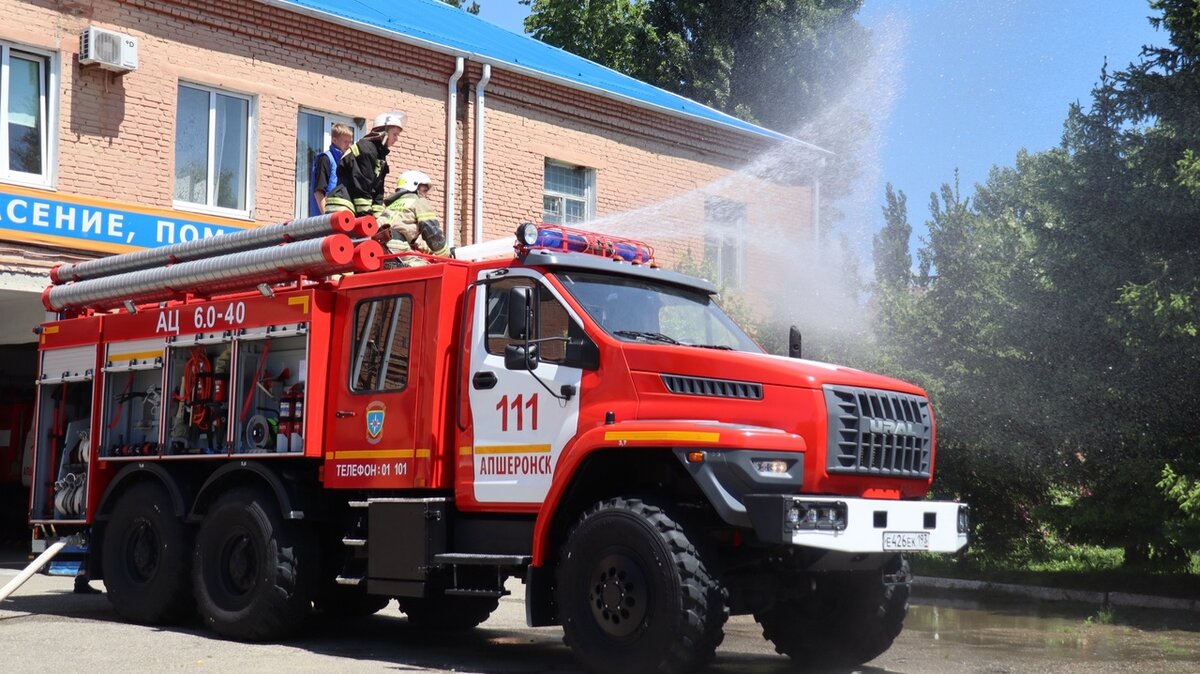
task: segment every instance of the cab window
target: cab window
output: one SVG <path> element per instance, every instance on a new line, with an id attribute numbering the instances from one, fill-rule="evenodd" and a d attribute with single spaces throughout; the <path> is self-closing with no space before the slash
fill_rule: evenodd
<path id="1" fill-rule="evenodd" d="M 507 332 L 508 320 L 508 291 L 515 286 L 523 286 L 532 288 L 533 306 L 533 334 L 529 335 L 530 340 L 546 339 L 538 343 L 538 349 L 541 360 L 554 363 L 563 363 L 566 359 L 566 346 L 572 322 L 566 309 L 553 295 L 543 290 L 532 278 L 509 277 L 488 285 L 487 292 L 487 310 L 486 323 L 488 352 L 497 355 L 504 355 L 505 347 L 511 344 L 523 344 L 524 340 L 512 338 Z"/>

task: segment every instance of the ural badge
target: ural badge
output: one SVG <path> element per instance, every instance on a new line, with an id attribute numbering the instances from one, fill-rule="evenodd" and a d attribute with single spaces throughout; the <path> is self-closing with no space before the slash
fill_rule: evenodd
<path id="1" fill-rule="evenodd" d="M 385 404 L 377 400 L 367 404 L 365 420 L 366 418 L 367 441 L 371 444 L 377 444 L 380 442 L 385 420 L 386 410 Z"/>

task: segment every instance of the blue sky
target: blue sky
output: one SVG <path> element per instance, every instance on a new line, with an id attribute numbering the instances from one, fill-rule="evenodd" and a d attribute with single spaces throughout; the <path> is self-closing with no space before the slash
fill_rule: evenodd
<path id="1" fill-rule="evenodd" d="M 1111 73 L 1136 60 L 1143 44 L 1166 44 L 1165 34 L 1154 30 L 1145 18 L 1152 13 L 1144 0 L 868 0 L 857 18 L 878 35 L 900 36 L 889 50 L 896 94 L 891 112 L 881 118 L 878 133 L 879 184 L 867 185 L 864 193 L 875 202 L 861 211 L 876 222 L 860 224 L 873 231 L 883 222 L 880 214 L 885 180 L 908 194 L 910 220 L 920 235 L 930 193 L 952 179 L 958 167 L 964 194 L 970 194 L 972 184 L 984 181 L 992 165 L 1012 165 L 1019 148 L 1037 152 L 1057 145 L 1070 102 L 1087 103 L 1106 57 Z M 515 0 L 479 0 L 482 18 L 519 33 L 529 9 Z"/>

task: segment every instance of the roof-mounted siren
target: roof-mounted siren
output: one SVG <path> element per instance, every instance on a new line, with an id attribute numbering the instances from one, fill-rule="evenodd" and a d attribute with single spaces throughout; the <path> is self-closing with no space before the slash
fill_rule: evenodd
<path id="1" fill-rule="evenodd" d="M 135 37 L 90 25 L 80 36 L 79 63 L 84 66 L 95 65 L 102 69 L 120 74 L 135 70 L 138 66 L 137 51 L 138 43 Z"/>
<path id="2" fill-rule="evenodd" d="M 644 242 L 632 239 L 599 234 L 594 232 L 559 225 L 524 223 L 516 230 L 517 252 L 521 256 L 533 249 L 558 250 L 565 252 L 576 252 L 610 258 L 615 260 L 655 266 L 653 248 Z"/>

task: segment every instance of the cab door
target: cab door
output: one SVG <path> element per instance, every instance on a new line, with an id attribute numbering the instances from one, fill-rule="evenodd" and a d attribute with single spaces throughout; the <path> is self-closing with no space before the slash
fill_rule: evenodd
<path id="1" fill-rule="evenodd" d="M 558 294 L 532 270 L 512 269 L 502 276 L 476 286 L 467 382 L 473 438 L 471 449 L 473 473 L 470 495 L 478 503 L 540 504 L 550 489 L 553 472 L 564 446 L 577 434 L 582 368 L 567 363 L 567 339 L 582 324 Z M 533 300 L 534 327 L 530 339 L 536 339 L 541 361 L 534 369 L 505 369 L 505 346 L 525 342 L 507 333 L 507 291 L 515 285 L 529 286 Z"/>
<path id="2" fill-rule="evenodd" d="M 331 359 L 330 395 L 326 423 L 329 430 L 325 454 L 324 483 L 330 488 L 397 488 L 414 486 L 416 443 L 419 424 L 417 414 L 420 390 L 418 373 L 427 354 L 422 340 L 425 318 L 425 280 L 379 287 L 347 290 L 335 307 L 335 332 Z"/>

